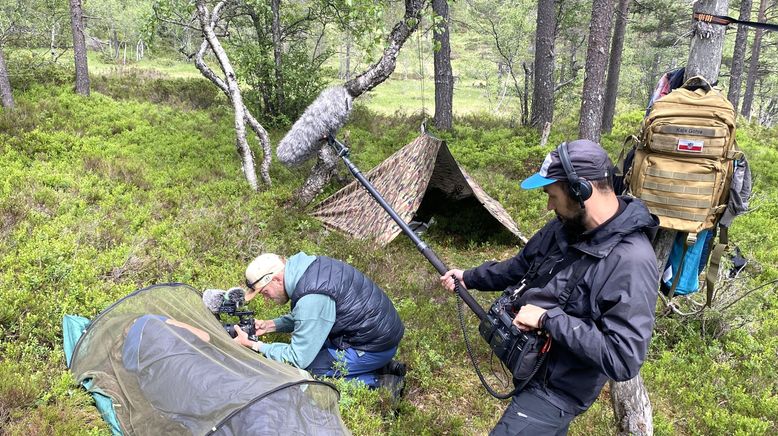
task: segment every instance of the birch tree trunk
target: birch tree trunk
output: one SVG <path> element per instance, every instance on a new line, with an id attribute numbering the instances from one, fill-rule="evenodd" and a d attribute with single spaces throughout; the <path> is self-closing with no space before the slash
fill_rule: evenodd
<path id="1" fill-rule="evenodd" d="M 352 38 L 350 30 L 347 30 L 346 39 L 346 46 L 344 72 L 340 79 L 351 80 L 351 64 L 350 66 L 351 56 Z"/>
<path id="2" fill-rule="evenodd" d="M 5 61 L 3 47 L 0 45 L 0 101 L 4 109 L 9 110 L 14 109 L 14 101 L 6 64 Z"/>
<path id="3" fill-rule="evenodd" d="M 49 48 L 52 61 L 56 61 L 56 31 L 58 24 L 56 23 L 52 23 L 50 31 L 50 46 Z"/>
<path id="4" fill-rule="evenodd" d="M 743 69 L 748 35 L 748 26 L 738 25 L 737 34 L 733 51 L 728 98 L 737 112 L 739 107 L 741 91 Z M 741 0 L 739 20 L 750 21 L 752 4 L 752 0 Z"/>
<path id="5" fill-rule="evenodd" d="M 311 203 L 316 196 L 320 193 L 331 179 L 336 169 L 339 158 L 331 147 L 325 146 L 319 150 L 316 163 L 312 169 L 310 174 L 304 183 L 295 193 L 291 200 L 299 206 L 303 207 Z"/>
<path id="6" fill-rule="evenodd" d="M 452 126 L 453 96 L 453 77 L 450 56 L 449 19 L 449 9 L 447 0 L 433 0 L 431 5 L 436 16 L 441 18 L 441 22 L 434 25 L 433 30 L 433 37 L 438 49 L 434 51 L 435 100 L 435 109 L 434 122 L 437 129 L 444 130 L 449 130 Z"/>
<path id="7" fill-rule="evenodd" d="M 579 124 L 579 138 L 599 142 L 603 111 L 603 93 L 608 48 L 613 8 L 612 0 L 593 0 L 592 13 L 589 30 L 589 40 L 588 45 Z"/>
<path id="8" fill-rule="evenodd" d="M 611 132 L 613 125 L 613 121 L 618 90 L 621 63 L 628 15 L 629 11 L 630 0 L 619 0 L 610 52 L 605 90 L 605 99 L 603 113 L 602 132 Z"/>
<path id="9" fill-rule="evenodd" d="M 245 123 L 246 110 L 233 68 L 214 31 L 214 27 L 218 20 L 219 12 L 227 1 L 222 1 L 215 6 L 210 14 L 207 10 L 204 0 L 197 0 L 196 5 L 198 18 L 205 40 L 217 59 L 225 76 L 225 84 L 234 109 L 234 125 L 236 133 L 236 147 L 242 161 L 242 170 L 252 190 L 258 190 L 258 185 L 255 172 L 254 156 L 246 139 Z M 271 155 L 267 154 L 264 159 L 269 160 Z"/>
<path id="10" fill-rule="evenodd" d="M 268 133 L 258 122 L 247 108 L 244 109 L 245 120 L 254 132 L 258 139 L 262 148 L 264 157 L 260 169 L 260 173 L 264 183 L 271 186 L 271 180 L 269 174 L 269 169 L 272 158 L 272 153 L 270 145 Z M 230 99 L 230 93 L 229 88 L 225 82 L 216 75 L 204 61 L 204 56 L 209 47 L 208 42 L 204 39 L 200 48 L 195 57 L 195 65 L 202 74 L 219 88 Z"/>
<path id="11" fill-rule="evenodd" d="M 555 32 L 557 21 L 555 0 L 539 0 L 536 21 L 535 55 L 534 62 L 534 80 L 531 116 L 531 125 L 541 130 L 553 121 L 554 101 L 554 56 Z"/>
<path id="12" fill-rule="evenodd" d="M 81 0 L 70 0 L 70 9 L 71 23 L 73 38 L 73 44 L 75 67 L 75 90 L 79 95 L 89 96 L 90 92 L 90 82 L 88 72 L 87 54 L 85 41 L 84 24 Z"/>
<path id="13" fill-rule="evenodd" d="M 763 33 L 763 29 L 756 29 L 753 43 L 751 51 L 751 56 L 747 78 L 741 113 L 745 118 L 750 120 L 753 101 L 754 97 L 756 81 L 757 81 L 761 43 Z M 757 21 L 764 22 L 765 18 L 767 4 L 767 0 L 761 0 L 759 8 L 758 17 Z"/>

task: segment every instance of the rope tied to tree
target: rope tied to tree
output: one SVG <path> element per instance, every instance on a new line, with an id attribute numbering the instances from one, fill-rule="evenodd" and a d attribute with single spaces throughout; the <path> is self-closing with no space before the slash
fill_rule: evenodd
<path id="1" fill-rule="evenodd" d="M 728 16 L 724 16 L 702 13 L 693 13 L 693 20 L 700 24 L 704 23 L 709 25 L 711 28 L 710 32 L 712 32 L 712 26 L 713 24 L 726 26 L 732 24 L 737 24 L 769 31 L 778 31 L 778 24 L 749 21 L 739 20 Z M 700 35 L 704 38 L 708 36 Z"/>

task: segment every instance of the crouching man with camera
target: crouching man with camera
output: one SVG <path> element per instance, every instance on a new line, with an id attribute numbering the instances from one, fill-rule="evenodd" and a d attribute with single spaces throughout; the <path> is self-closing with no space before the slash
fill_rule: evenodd
<path id="1" fill-rule="evenodd" d="M 395 391 L 405 374 L 405 365 L 393 360 L 404 331 L 404 326 L 390 299 L 375 283 L 353 267 L 341 261 L 324 256 L 312 256 L 301 252 L 286 259 L 271 253 L 262 254 L 249 264 L 246 270 L 247 302 L 259 295 L 282 306 L 291 300 L 291 313 L 272 320 L 255 320 L 256 336 L 275 331 L 292 333 L 291 343 L 266 343 L 250 340 L 245 332 L 239 331 L 235 341 L 274 360 L 288 363 L 320 376 L 341 377 L 360 380 L 370 387 L 386 386 Z"/>
<path id="2" fill-rule="evenodd" d="M 491 435 L 565 435 L 573 417 L 586 411 L 596 399 L 607 380 L 624 381 L 636 377 L 645 358 L 653 328 L 658 282 L 656 259 L 651 243 L 659 222 L 638 199 L 615 196 L 612 185 L 613 166 L 605 151 L 597 144 L 588 140 L 577 140 L 568 144 L 564 143 L 547 155 L 539 171 L 521 183 L 523 189 L 543 188 L 548 197 L 548 210 L 553 210 L 557 216 L 540 230 L 515 257 L 501 262 L 490 262 L 466 271 L 452 269 L 440 278 L 445 289 L 454 290 L 454 277 L 467 288 L 485 291 L 507 291 L 514 312 L 513 325 L 526 332 L 539 330 L 550 337 L 547 357 L 526 385 L 514 395 L 510 404 L 492 431 Z"/>

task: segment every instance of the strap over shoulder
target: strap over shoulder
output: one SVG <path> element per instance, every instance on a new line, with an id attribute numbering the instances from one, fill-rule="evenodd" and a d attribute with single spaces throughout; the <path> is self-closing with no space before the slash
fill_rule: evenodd
<path id="1" fill-rule="evenodd" d="M 575 267 L 563 291 L 559 296 L 558 300 L 560 308 L 564 309 L 573 291 L 588 270 L 590 266 L 598 262 L 600 259 L 584 253 L 575 263 Z"/>

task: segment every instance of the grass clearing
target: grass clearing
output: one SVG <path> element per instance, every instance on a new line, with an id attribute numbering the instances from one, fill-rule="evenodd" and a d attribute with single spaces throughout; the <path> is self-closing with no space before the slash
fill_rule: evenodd
<path id="1" fill-rule="evenodd" d="M 341 413 L 355 435 L 390 434 L 487 434 L 506 405 L 488 396 L 478 382 L 465 351 L 453 297 L 439 288 L 435 271 L 402 236 L 383 250 L 327 230 L 303 211 L 286 210 L 283 206 L 304 178 L 304 168 L 291 170 L 274 163 L 270 170 L 274 185 L 258 193 L 250 192 L 242 176 L 234 146 L 231 114 L 222 100 L 198 79 L 164 79 L 140 74 L 112 76 L 89 99 L 73 95 L 69 85 L 33 86 L 16 95 L 18 110 L 0 113 L 0 363 L 0 425 L 6 434 L 108 434 L 87 393 L 75 386 L 64 364 L 60 324 L 64 313 L 91 317 L 134 289 L 160 282 L 181 281 L 200 289 L 240 285 L 245 264 L 263 249 L 290 255 L 299 250 L 332 256 L 354 264 L 388 291 L 406 325 L 407 334 L 400 346 L 399 357 L 410 365 L 407 394 L 395 410 L 382 394 L 342 384 Z M 652 400 L 657 434 L 773 434 L 778 432 L 778 306 L 775 294 L 766 293 L 744 302 L 725 318 L 726 332 L 712 336 L 699 322 L 660 318 L 643 375 Z M 535 131 L 511 127 L 505 119 L 462 113 L 453 131 L 443 135 L 456 158 L 491 195 L 500 200 L 527 236 L 549 218 L 542 193 L 517 189 L 516 182 L 534 169 L 551 146 L 539 148 Z M 753 262 L 744 285 L 751 286 L 778 277 L 775 249 L 778 195 L 775 145 L 778 131 L 744 125 L 737 137 L 758 175 L 753 212 L 737 220 L 729 236 Z M 357 108 L 346 128 L 355 163 L 365 172 L 416 136 L 421 119 L 418 114 L 370 111 L 374 100 Z M 515 243 L 467 238 L 468 230 L 444 231 L 433 227 L 426 239 L 448 265 L 466 267 L 512 255 L 519 247 Z M 614 428 L 606 391 L 591 410 L 574 421 L 570 434 L 611 434 Z M 619 116 L 613 134 L 604 138 L 604 146 L 615 156 L 625 133 L 635 131 L 641 114 L 637 110 Z M 468 334 L 485 369 L 488 365 L 486 346 L 478 339 L 475 318 L 467 314 Z M 576 130 L 575 122 L 561 113 L 549 144 L 558 143 Z M 272 317 L 282 311 L 258 301 L 251 306 L 262 317 Z M 168 98 L 147 99 L 161 89 L 168 89 Z M 478 301 L 487 306 L 493 295 L 477 294 Z M 284 132 L 275 131 L 270 134 L 275 144 Z M 339 187 L 329 186 L 322 198 Z M 387 102 L 405 100 L 387 95 Z"/>

